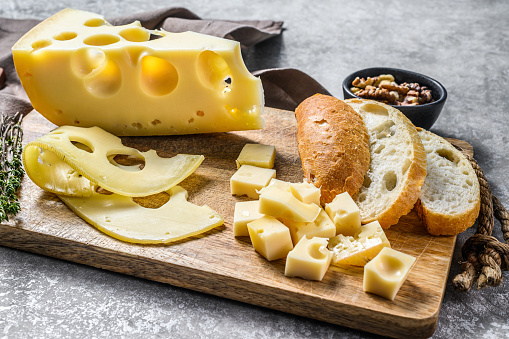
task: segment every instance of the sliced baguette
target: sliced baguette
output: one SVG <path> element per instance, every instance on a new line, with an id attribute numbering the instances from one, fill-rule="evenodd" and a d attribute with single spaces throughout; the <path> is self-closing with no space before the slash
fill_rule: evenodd
<path id="1" fill-rule="evenodd" d="M 370 162 L 369 139 L 366 127 L 361 116 L 343 101 L 331 96 L 316 94 L 306 99 L 296 108 L 295 113 L 297 124 L 297 141 L 299 154 L 302 162 L 303 173 L 307 181 L 321 189 L 321 204 L 329 203 L 340 193 L 347 192 L 352 196 L 358 191 L 362 184 Z"/>
<path id="2" fill-rule="evenodd" d="M 427 176 L 421 191 L 420 197 L 415 207 L 423 223 L 430 234 L 435 235 L 457 235 L 473 225 L 479 213 L 480 207 L 480 186 L 474 170 L 464 155 L 443 138 L 423 129 L 417 129 L 427 156 Z"/>
<path id="3" fill-rule="evenodd" d="M 422 144 L 414 125 L 398 110 L 390 106 L 377 101 L 360 99 L 349 99 L 344 101 L 362 116 L 368 130 L 370 141 L 370 151 L 371 163 L 361 188 L 354 198 L 361 211 L 361 220 L 363 224 L 377 220 L 385 230 L 398 222 L 400 217 L 409 213 L 420 196 L 420 192 L 426 176 L 426 155 Z"/>

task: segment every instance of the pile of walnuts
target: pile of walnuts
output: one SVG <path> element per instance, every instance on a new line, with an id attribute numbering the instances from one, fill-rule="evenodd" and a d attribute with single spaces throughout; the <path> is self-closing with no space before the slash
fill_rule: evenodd
<path id="1" fill-rule="evenodd" d="M 417 105 L 429 103 L 434 101 L 432 97 L 431 90 L 425 86 L 421 86 L 417 83 L 409 83 L 405 82 L 398 85 L 395 81 L 394 76 L 390 74 L 384 74 L 374 77 L 367 77 L 367 79 L 357 77 L 352 83 L 351 91 L 357 96 L 362 98 L 369 99 L 378 100 L 390 105 L 407 106 Z"/>

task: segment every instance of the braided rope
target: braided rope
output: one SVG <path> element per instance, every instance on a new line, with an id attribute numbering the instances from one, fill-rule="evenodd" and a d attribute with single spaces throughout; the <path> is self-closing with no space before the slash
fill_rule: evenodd
<path id="1" fill-rule="evenodd" d="M 474 158 L 464 153 L 464 154 L 470 162 L 479 180 L 481 195 L 481 206 L 478 221 L 478 228 L 475 234 L 470 237 L 465 243 L 462 248 L 462 255 L 465 260 L 462 264 L 461 273 L 454 278 L 452 283 L 454 288 L 461 291 L 468 291 L 477 280 L 476 288 L 479 289 L 489 286 L 499 286 L 503 281 L 502 270 L 509 270 L 509 214 L 496 196 L 492 195 L 490 186 L 480 167 Z M 501 242 L 496 238 L 492 236 L 494 224 L 494 218 L 500 221 L 502 229 L 503 236 L 506 243 Z"/>

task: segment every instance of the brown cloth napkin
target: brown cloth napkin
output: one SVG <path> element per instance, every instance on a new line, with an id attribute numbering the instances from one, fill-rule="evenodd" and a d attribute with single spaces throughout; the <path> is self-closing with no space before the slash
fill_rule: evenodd
<path id="1" fill-rule="evenodd" d="M 282 33 L 283 22 L 262 20 L 258 21 L 239 21 L 205 20 L 185 8 L 168 8 L 134 14 L 108 19 L 113 25 L 121 25 L 130 23 L 137 20 L 145 27 L 149 29 L 163 29 L 170 32 L 178 32 L 191 31 L 239 41 L 246 48 Z M 4 69 L 6 77 L 4 84 L 0 84 L 0 114 L 14 115 L 18 111 L 26 114 L 31 111 L 32 107 L 21 85 L 13 64 L 11 48 L 17 40 L 41 21 L 35 20 L 20 20 L 0 18 L 0 68 Z M 261 78 L 264 89 L 266 106 L 292 110 L 304 99 L 316 93 L 328 94 L 330 93 L 311 77 L 296 69 L 287 68 L 262 70 L 252 73 Z"/>

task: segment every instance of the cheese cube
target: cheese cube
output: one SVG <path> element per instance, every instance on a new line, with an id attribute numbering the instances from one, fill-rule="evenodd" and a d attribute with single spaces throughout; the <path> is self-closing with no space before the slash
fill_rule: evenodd
<path id="1" fill-rule="evenodd" d="M 348 193 L 347 191 L 336 196 L 333 201 L 325 205 L 325 210 L 336 226 L 336 234 L 341 234 L 347 236 L 352 236 L 360 229 L 361 225 L 360 209 Z"/>
<path id="2" fill-rule="evenodd" d="M 146 30 L 138 21 L 124 26 L 111 26 L 101 15 L 73 9 L 65 9 L 35 26 L 12 47 L 15 69 L 34 108 L 55 125 L 73 125 L 83 127 L 97 126 L 116 135 L 173 135 L 259 129 L 264 127 L 263 117 L 264 99 L 261 80 L 250 73 L 242 60 L 240 42 L 192 32 L 172 33 L 161 30 Z"/>
<path id="3" fill-rule="evenodd" d="M 291 183 L 277 179 L 273 178 L 275 179 L 271 179 L 268 186 L 272 186 L 273 185 L 284 191 L 286 191 L 291 192 L 290 185 Z"/>
<path id="4" fill-rule="evenodd" d="M 306 236 L 311 237 L 315 237 L 330 238 L 336 236 L 336 228 L 334 224 L 330 219 L 324 210 L 322 209 L 316 219 L 312 222 L 296 222 L 292 220 L 288 219 L 279 219 L 289 228 L 293 243 L 297 244 L 302 237 Z"/>
<path id="5" fill-rule="evenodd" d="M 245 195 L 253 199 L 258 199 L 259 195 L 257 191 L 268 185 L 271 179 L 276 177 L 276 171 L 272 169 L 267 169 L 249 165 L 242 165 L 230 179 L 231 194 L 240 196 Z"/>
<path id="6" fill-rule="evenodd" d="M 246 144 L 243 148 L 238 157 L 236 161 L 237 168 L 244 164 L 266 168 L 273 168 L 276 154 L 274 146 L 258 144 Z"/>
<path id="7" fill-rule="evenodd" d="M 383 248 L 377 256 L 364 267 L 363 287 L 364 291 L 376 294 L 390 300 L 394 300 L 397 293 L 404 282 L 407 278 L 411 268 L 416 259 L 416 258 L 407 254 L 388 248 Z"/>
<path id="8" fill-rule="evenodd" d="M 260 218 L 264 215 L 258 212 L 259 208 L 259 200 L 252 200 L 254 201 L 237 202 L 235 205 L 234 217 L 233 226 L 233 230 L 234 236 L 250 236 L 247 228 L 248 223 Z"/>
<path id="9" fill-rule="evenodd" d="M 320 205 L 320 189 L 312 184 L 305 182 L 300 183 L 290 183 L 290 187 L 292 194 L 304 203 L 312 203 Z"/>
<path id="10" fill-rule="evenodd" d="M 288 252 L 292 250 L 293 246 L 289 230 L 286 226 L 276 219 L 269 216 L 263 216 L 263 217 L 247 224 L 250 238 L 255 250 L 268 260 L 270 261 L 283 258 L 287 256 Z"/>
<path id="11" fill-rule="evenodd" d="M 290 192 L 282 190 L 275 185 L 270 185 L 261 190 L 259 198 L 260 204 L 259 212 L 266 215 L 288 219 L 299 222 L 313 222 L 320 213 L 321 207 L 315 204 L 305 204 L 300 201 Z"/>
<path id="12" fill-rule="evenodd" d="M 339 266 L 343 265 L 364 266 L 380 252 L 385 247 L 390 247 L 390 244 L 381 226 L 377 220 L 361 227 L 359 231 L 353 236 L 348 236 L 338 235 L 330 239 L 329 248 L 334 253 L 332 263 Z"/>
<path id="13" fill-rule="evenodd" d="M 291 277 L 300 277 L 309 280 L 314 280 L 321 281 L 330 265 L 332 254 L 327 248 L 328 239 L 316 237 L 312 238 L 305 236 L 298 243 L 293 250 L 288 253 L 285 269 L 285 275 Z"/>

